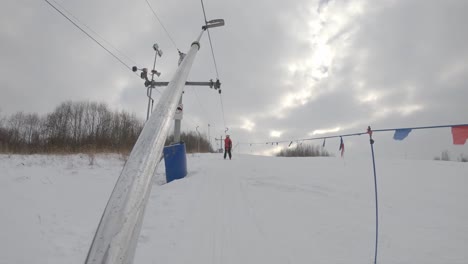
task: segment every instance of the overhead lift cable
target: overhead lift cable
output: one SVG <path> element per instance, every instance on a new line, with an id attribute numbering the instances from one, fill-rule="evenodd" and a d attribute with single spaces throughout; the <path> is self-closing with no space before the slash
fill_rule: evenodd
<path id="1" fill-rule="evenodd" d="M 213 47 L 210 32 L 208 28 L 207 30 L 208 35 L 211 51 L 212 55 L 215 69 L 217 78 L 219 79 L 219 74 L 216 60 Z M 204 16 L 205 24 L 209 21 L 207 21 L 206 12 L 204 6 L 203 0 L 201 0 L 201 3 Z"/>
<path id="2" fill-rule="evenodd" d="M 145 0 L 148 6 L 152 12 L 154 16 L 166 33 L 168 37 L 172 43 L 175 48 L 180 52 L 180 51 L 177 46 L 175 42 L 164 25 L 159 17 L 151 5 L 148 0 Z"/>
<path id="3" fill-rule="evenodd" d="M 197 102 L 204 115 L 208 118 L 208 115 L 200 101 L 199 98 L 197 91 L 197 88 L 193 88 L 195 89 L 191 89 L 194 91 L 194 95 Z"/>
<path id="4" fill-rule="evenodd" d="M 43 0 L 47 3 L 64 17 L 76 27 L 80 30 L 97 44 L 106 51 L 123 65 L 128 69 L 131 70 L 132 68 L 123 61 L 116 55 L 108 49 L 92 36 L 75 22 L 71 19 L 59 9 L 50 2 L 47 0 Z"/>
<path id="5" fill-rule="evenodd" d="M 98 33 L 89 26 L 83 22 L 70 11 L 58 2 L 54 0 L 51 0 L 74 19 L 79 22 L 79 23 L 85 27 L 94 34 L 96 35 L 109 46 L 119 53 L 120 55 L 124 57 L 128 60 L 134 64 L 136 64 L 136 62 L 131 58 L 117 48 L 108 41 Z"/>
<path id="6" fill-rule="evenodd" d="M 224 106 L 222 96 L 223 95 L 219 94 L 220 98 L 221 107 L 223 120 L 224 126 L 226 128 L 227 128 L 225 119 Z"/>
<path id="7" fill-rule="evenodd" d="M 215 55 L 212 43 L 210 32 L 208 28 L 206 30 L 208 34 L 208 37 L 211 51 L 217 79 L 219 80 L 219 73 Z M 222 114 L 223 122 L 225 129 L 225 133 L 226 133 L 228 129 L 226 125 L 225 117 L 223 99 L 222 100 L 222 95 L 223 94 L 219 93 L 220 102 Z M 201 0 L 201 4 L 205 22 L 206 25 L 208 22 L 204 5 L 203 0 Z"/>

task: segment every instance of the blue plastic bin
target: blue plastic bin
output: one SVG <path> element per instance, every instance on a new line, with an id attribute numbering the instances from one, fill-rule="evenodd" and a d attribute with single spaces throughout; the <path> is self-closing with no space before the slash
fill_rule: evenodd
<path id="1" fill-rule="evenodd" d="M 184 142 L 180 142 L 169 146 L 164 147 L 163 153 L 165 162 L 166 177 L 167 183 L 168 183 L 174 180 L 184 178 L 187 174 L 186 148 Z"/>

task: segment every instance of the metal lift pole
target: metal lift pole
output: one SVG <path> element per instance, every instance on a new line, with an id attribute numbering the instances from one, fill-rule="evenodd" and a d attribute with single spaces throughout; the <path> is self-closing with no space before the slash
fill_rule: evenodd
<path id="1" fill-rule="evenodd" d="M 154 111 L 145 125 L 119 177 L 103 214 L 92 243 L 85 262 L 87 264 L 131 264 L 133 260 L 146 206 L 152 186 L 152 176 L 160 160 L 165 141 L 167 136 L 179 101 L 192 65 L 200 46 L 199 42 L 204 30 L 203 30 L 197 39 L 193 42 L 189 51 L 168 86 L 163 93 Z"/>

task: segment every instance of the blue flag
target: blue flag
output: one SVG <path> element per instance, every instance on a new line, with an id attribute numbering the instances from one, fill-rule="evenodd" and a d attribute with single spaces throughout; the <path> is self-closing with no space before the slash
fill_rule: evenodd
<path id="1" fill-rule="evenodd" d="M 398 140 L 402 140 L 404 139 L 408 136 L 411 131 L 411 129 L 396 129 L 395 132 L 393 139 Z"/>

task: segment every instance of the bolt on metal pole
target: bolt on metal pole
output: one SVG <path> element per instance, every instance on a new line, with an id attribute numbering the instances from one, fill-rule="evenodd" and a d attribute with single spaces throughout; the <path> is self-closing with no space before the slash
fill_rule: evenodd
<path id="1" fill-rule="evenodd" d="M 181 127 L 181 123 L 182 117 L 179 119 L 180 118 L 175 118 L 174 123 L 174 142 L 176 143 L 180 142 Z M 182 96 L 181 94 L 179 101 L 179 105 L 182 105 Z"/>

